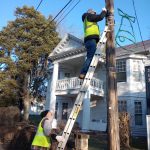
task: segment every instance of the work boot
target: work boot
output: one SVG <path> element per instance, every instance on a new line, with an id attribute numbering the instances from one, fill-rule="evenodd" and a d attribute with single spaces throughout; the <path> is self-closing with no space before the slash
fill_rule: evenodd
<path id="1" fill-rule="evenodd" d="M 85 75 L 84 74 L 80 74 L 79 77 L 79 79 L 84 79 L 85 77 Z"/>

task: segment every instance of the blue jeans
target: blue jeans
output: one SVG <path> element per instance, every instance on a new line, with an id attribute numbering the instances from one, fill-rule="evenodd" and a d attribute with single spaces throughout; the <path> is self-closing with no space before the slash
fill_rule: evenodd
<path id="1" fill-rule="evenodd" d="M 81 74 L 87 75 L 86 74 L 87 72 L 93 57 L 95 53 L 97 44 L 96 45 L 96 40 L 92 39 L 91 40 L 87 40 L 85 43 L 85 45 L 87 52 L 87 56 L 86 61 L 85 61 L 80 73 Z"/>

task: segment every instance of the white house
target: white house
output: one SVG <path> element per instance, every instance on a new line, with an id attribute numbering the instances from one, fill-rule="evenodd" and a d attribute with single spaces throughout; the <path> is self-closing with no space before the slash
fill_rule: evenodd
<path id="1" fill-rule="evenodd" d="M 63 120 L 67 120 L 68 116 L 71 111 L 82 82 L 78 77 L 81 69 L 83 65 L 85 59 L 86 51 L 83 45 L 83 41 L 69 34 L 68 33 L 56 47 L 49 57 L 53 61 L 51 68 L 51 74 L 47 91 L 47 99 L 46 108 L 56 109 L 56 117 L 58 121 Z M 105 62 L 101 59 L 99 63 L 89 88 L 84 99 L 82 109 L 79 114 L 77 121 L 83 130 L 99 130 L 104 131 L 106 130 L 106 126 L 107 114 L 105 94 L 104 90 L 105 86 Z"/>
<path id="2" fill-rule="evenodd" d="M 146 123 L 147 105 L 146 98 L 145 77 L 145 66 L 149 65 L 150 67 L 149 51 L 150 53 L 150 40 L 146 40 L 148 41 L 141 42 L 116 49 L 116 63 L 117 75 L 118 103 L 119 111 L 125 111 L 129 112 L 130 116 L 130 120 L 132 132 L 133 135 L 146 135 Z"/>
<path id="3" fill-rule="evenodd" d="M 45 108 L 55 110 L 55 116 L 58 121 L 67 121 L 68 118 L 71 111 L 82 82 L 78 77 L 86 55 L 86 51 L 84 47 L 83 41 L 73 36 L 74 35 L 67 34 L 60 42 L 52 52 L 49 56 L 49 58 L 52 62 L 49 68 L 49 79 L 47 91 L 46 101 Z M 130 113 L 131 119 L 131 124 L 132 134 L 137 135 L 146 135 L 146 102 L 145 85 L 145 81 L 144 68 L 147 61 L 148 63 L 148 58 L 143 49 L 142 43 L 138 43 L 135 45 L 131 45 L 116 49 L 117 71 L 117 81 L 118 93 L 119 111 L 126 111 Z M 107 114 L 106 89 L 106 76 L 105 61 L 102 59 L 100 59 L 89 88 L 83 101 L 82 109 L 81 110 L 76 121 L 83 130 L 89 130 L 106 131 L 107 121 Z M 146 47 L 146 51 L 150 51 L 150 40 L 144 42 Z"/>

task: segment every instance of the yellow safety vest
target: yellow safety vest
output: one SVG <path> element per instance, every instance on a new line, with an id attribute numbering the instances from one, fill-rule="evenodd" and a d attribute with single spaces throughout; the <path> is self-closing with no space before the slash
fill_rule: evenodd
<path id="1" fill-rule="evenodd" d="M 38 146 L 46 148 L 50 148 L 51 144 L 50 137 L 48 137 L 45 135 L 44 134 L 44 130 L 41 125 L 41 124 L 43 120 L 43 118 L 39 124 L 36 134 L 32 143 L 33 146 Z"/>
<path id="2" fill-rule="evenodd" d="M 100 33 L 99 28 L 97 23 L 95 22 L 90 22 L 87 20 L 87 16 L 84 20 L 84 37 L 86 37 L 90 35 L 98 35 L 99 37 Z"/>

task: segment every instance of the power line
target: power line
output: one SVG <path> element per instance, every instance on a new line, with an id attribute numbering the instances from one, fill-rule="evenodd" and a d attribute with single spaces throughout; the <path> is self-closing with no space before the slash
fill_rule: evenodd
<path id="1" fill-rule="evenodd" d="M 36 11 L 37 11 L 43 1 L 44 0 L 41 0 L 36 9 Z"/>
<path id="2" fill-rule="evenodd" d="M 66 10 L 63 11 L 61 15 L 60 15 L 56 21 L 56 22 L 61 19 L 61 18 L 65 13 L 71 6 L 75 0 L 73 0 L 68 6 L 66 9 Z"/>
<path id="3" fill-rule="evenodd" d="M 74 0 L 70 0 L 58 13 L 51 21 L 50 23 L 55 20 L 62 11 Z"/>
<path id="4" fill-rule="evenodd" d="M 44 31 L 46 28 L 47 27 L 51 24 L 49 23 L 52 23 L 63 11 L 72 1 L 75 1 L 73 0 L 69 0 L 68 2 L 57 14 L 47 25 L 43 30 L 42 32 L 40 33 L 42 34 L 43 31 L 44 33 Z M 36 9 L 36 12 L 42 3 L 43 1 L 43 0 L 41 0 Z M 22 35 L 24 32 L 23 30 Z M 61 22 L 63 20 L 62 18 Z M 52 29 L 52 31 L 53 31 L 53 30 Z"/>
<path id="5" fill-rule="evenodd" d="M 137 21 L 138 27 L 140 34 L 140 35 L 142 42 L 145 52 L 146 56 L 147 54 L 146 49 L 143 39 L 141 31 L 139 22 L 136 10 L 135 5 L 135 4 L 134 0 L 132 0 L 134 11 Z"/>
<path id="6" fill-rule="evenodd" d="M 51 23 L 60 15 L 63 11 L 73 0 L 70 0 L 58 13 L 56 15 L 47 25 L 43 30 L 41 33 L 44 32 L 44 31 L 50 24 Z M 54 29 L 53 29 L 50 31 L 54 31 Z"/>
<path id="7" fill-rule="evenodd" d="M 78 5 L 81 0 L 79 0 L 69 11 L 57 24 L 57 26 L 67 17 L 74 8 Z"/>

